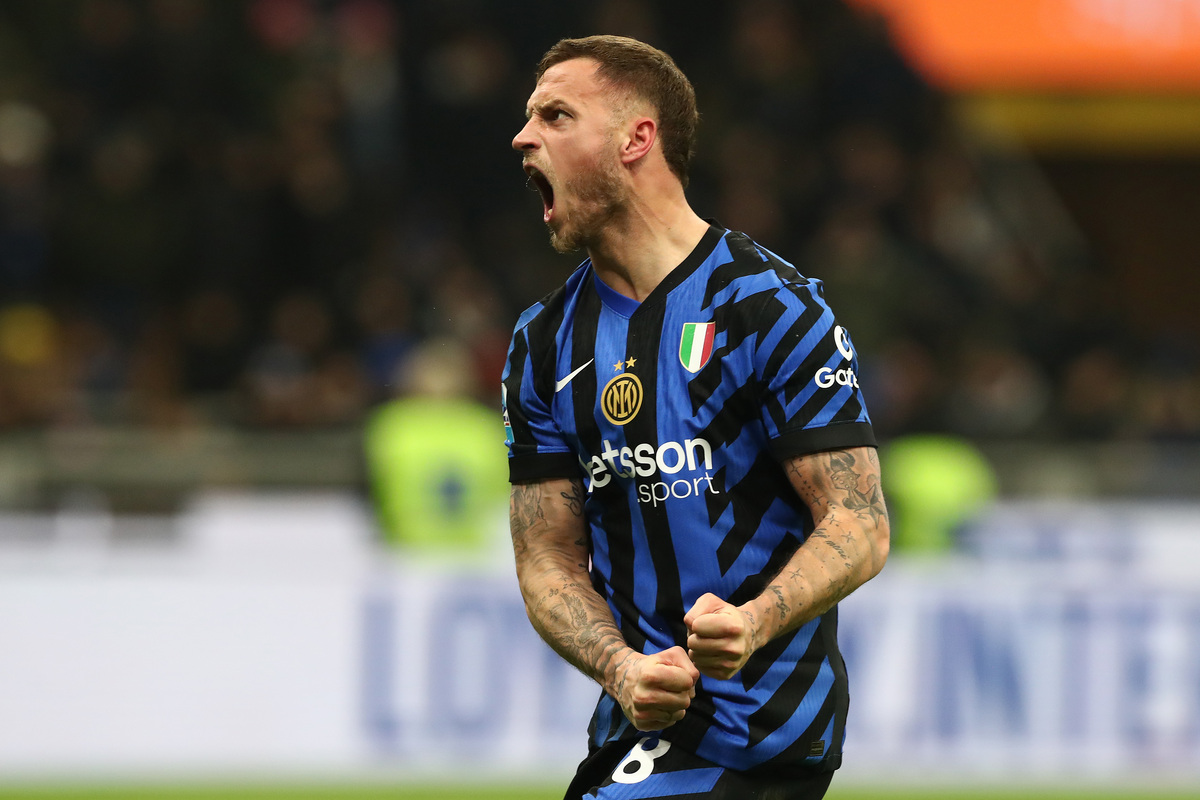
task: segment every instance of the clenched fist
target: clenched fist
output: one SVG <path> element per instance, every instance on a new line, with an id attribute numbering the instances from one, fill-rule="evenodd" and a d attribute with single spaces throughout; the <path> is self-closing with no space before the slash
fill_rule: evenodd
<path id="1" fill-rule="evenodd" d="M 655 654 L 645 655 L 634 653 L 626 660 L 618 674 L 616 697 L 626 716 L 639 731 L 661 730 L 681 720 L 695 695 L 695 686 L 699 678 L 699 673 L 683 648 L 676 646 Z"/>
<path id="2" fill-rule="evenodd" d="M 689 633 L 687 641 L 689 657 L 701 673 L 707 676 L 720 679 L 729 679 L 740 670 L 756 648 L 755 639 L 756 632 L 753 618 L 745 612 L 710 593 L 706 593 L 700 597 L 684 617 L 684 621 Z"/>

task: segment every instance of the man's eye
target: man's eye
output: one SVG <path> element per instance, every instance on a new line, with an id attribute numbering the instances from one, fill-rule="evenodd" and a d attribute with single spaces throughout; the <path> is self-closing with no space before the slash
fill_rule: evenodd
<path id="1" fill-rule="evenodd" d="M 563 109 L 555 109 L 548 112 L 547 117 L 547 121 L 557 121 L 570 117 Z"/>

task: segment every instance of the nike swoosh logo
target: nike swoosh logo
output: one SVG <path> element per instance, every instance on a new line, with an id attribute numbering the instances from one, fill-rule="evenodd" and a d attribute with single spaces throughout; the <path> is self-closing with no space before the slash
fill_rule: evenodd
<path id="1" fill-rule="evenodd" d="M 587 367 L 593 363 L 594 359 L 592 359 L 587 362 L 576 369 L 560 380 L 556 381 L 555 388 L 555 393 L 557 393 L 567 386 L 571 380 Z"/>

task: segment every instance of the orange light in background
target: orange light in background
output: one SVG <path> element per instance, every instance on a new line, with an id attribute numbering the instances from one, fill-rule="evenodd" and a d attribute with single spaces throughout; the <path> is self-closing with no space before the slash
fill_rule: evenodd
<path id="1" fill-rule="evenodd" d="M 882 12 L 895 40 L 908 59 L 934 84 L 957 91 L 1127 91 L 1200 92 L 1200 0 L 848 0 L 853 5 Z"/>

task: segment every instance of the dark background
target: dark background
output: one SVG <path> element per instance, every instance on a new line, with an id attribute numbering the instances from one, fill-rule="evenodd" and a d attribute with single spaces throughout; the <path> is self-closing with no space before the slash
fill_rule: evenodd
<path id="1" fill-rule="evenodd" d="M 373 405 L 403 389 L 397 378 L 417 343 L 451 339 L 470 348 L 479 398 L 493 406 L 511 326 L 522 309 L 562 282 L 579 258 L 554 255 L 509 141 L 520 127 L 536 61 L 557 38 L 603 32 L 638 36 L 670 52 L 696 85 L 703 119 L 689 198 L 698 212 L 748 233 L 827 285 L 828 299 L 855 337 L 873 419 L 882 437 L 943 431 L 981 441 L 1195 441 L 1200 435 L 1196 246 L 1200 167 L 1194 155 L 1042 154 L 992 148 L 959 126 L 946 98 L 904 65 L 880 20 L 851 11 L 835 0 L 492 2 L 85 0 L 78 2 L 9 2 L 0 7 L 0 431 L 64 430 L 113 425 L 165 430 L 221 425 L 250 430 L 313 431 L 355 426 Z"/>

